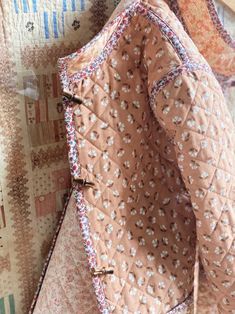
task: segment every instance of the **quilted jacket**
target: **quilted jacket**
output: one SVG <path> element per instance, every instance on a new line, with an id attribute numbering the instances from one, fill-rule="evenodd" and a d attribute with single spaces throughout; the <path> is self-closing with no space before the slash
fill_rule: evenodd
<path id="1" fill-rule="evenodd" d="M 57 231 L 57 236 L 31 310 L 34 314 L 43 313 L 73 314 L 96 313 L 138 314 L 197 313 L 196 303 L 198 283 L 199 259 L 205 272 L 209 288 L 217 298 L 212 313 L 235 313 L 234 224 L 235 185 L 234 126 L 226 105 L 222 90 L 209 65 L 192 41 L 175 15 L 163 0 L 134 1 L 109 22 L 95 38 L 77 52 L 59 60 L 60 75 L 64 94 L 65 119 L 73 189 Z"/>

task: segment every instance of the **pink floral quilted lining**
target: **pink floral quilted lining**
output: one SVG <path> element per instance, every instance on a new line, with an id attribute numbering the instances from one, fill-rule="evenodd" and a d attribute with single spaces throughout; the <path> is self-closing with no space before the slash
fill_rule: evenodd
<path id="1" fill-rule="evenodd" d="M 92 91 L 92 97 L 96 100 L 98 87 L 93 83 L 97 80 L 94 75 L 104 76 L 106 63 L 123 37 L 125 31 L 128 32 L 127 28 L 130 24 L 133 17 L 139 14 L 147 17 L 148 21 L 159 28 L 161 32 L 171 45 L 168 47 L 170 56 L 174 56 L 176 64 L 167 71 L 159 67 L 159 74 L 152 78 L 153 70 L 150 62 L 152 55 L 145 55 L 146 68 L 149 74 L 149 84 L 148 89 L 153 112 L 156 112 L 155 102 L 160 100 L 163 114 L 156 113 L 156 120 L 160 119 L 160 123 L 166 131 L 168 135 L 166 141 L 168 149 L 162 151 L 169 160 L 175 156 L 171 152 L 172 146 L 176 132 L 174 128 L 184 122 L 181 115 L 172 116 L 172 120 L 165 125 L 164 119 L 171 109 L 171 103 L 167 100 L 172 98 L 171 94 L 178 90 L 181 94 L 181 100 L 177 99 L 177 108 L 182 108 L 184 103 L 186 103 L 193 98 L 193 90 L 188 95 L 187 87 L 195 81 L 200 91 L 204 81 L 212 85 L 211 90 L 218 88 L 214 86 L 214 79 L 208 66 L 204 63 L 200 63 L 193 61 L 188 50 L 182 44 L 184 34 L 183 33 L 180 41 L 171 27 L 163 22 L 164 19 L 160 17 L 148 7 L 139 2 L 132 5 L 117 17 L 119 27 L 111 37 L 102 53 L 88 66 L 83 70 L 79 71 L 76 75 L 70 76 L 66 71 L 68 61 L 80 55 L 75 53 L 69 57 L 60 60 L 61 76 L 64 89 L 69 88 L 74 92 L 78 92 L 85 89 L 80 85 L 87 81 L 85 86 L 89 86 L 86 96 Z M 97 112 L 95 118 L 93 104 L 90 100 L 86 98 L 85 106 L 80 109 L 73 104 L 65 101 L 65 116 L 69 149 L 69 156 L 72 176 L 77 176 L 85 174 L 91 176 L 93 180 L 97 180 L 98 172 L 93 175 L 91 171 L 86 169 L 86 154 L 95 159 L 95 150 L 87 151 L 79 161 L 78 154 L 78 146 L 81 154 L 84 154 L 82 148 L 87 138 L 83 135 L 84 125 L 80 117 L 82 117 L 80 111 L 93 108 L 89 114 L 92 119 L 102 118 Z M 93 197 L 89 191 L 84 191 L 84 197 L 82 192 L 75 185 L 78 213 L 79 213 L 81 230 L 85 248 L 88 258 L 88 263 L 90 268 L 96 267 L 101 261 L 101 256 L 97 255 L 97 251 L 102 250 L 98 243 L 94 244 L 96 236 L 94 232 L 94 213 L 88 208 L 93 206 L 92 201 Z M 111 302 L 113 296 L 107 287 L 113 288 L 108 278 L 104 280 L 94 275 L 93 280 L 93 285 L 101 313 L 109 313 L 116 309 L 119 311 L 119 305 Z M 178 313 L 186 309 L 190 301 L 191 295 L 186 301 L 179 305 L 168 310 L 169 313 Z M 92 43 L 86 46 L 80 53 L 88 52 L 88 48 L 98 41 L 102 33 L 102 31 Z M 204 98 L 208 88 L 202 88 L 200 96 L 197 96 L 197 101 Z M 179 199 L 184 198 L 188 201 L 188 195 L 185 191 L 177 196 Z M 130 92 L 126 83 L 120 88 L 126 93 Z M 103 229 L 112 232 L 113 227 L 109 225 L 103 225 Z M 100 220 L 106 212 L 102 212 L 97 205 L 96 209 L 99 213 Z M 97 136 L 97 132 L 92 131 L 90 135 L 92 140 Z M 160 59 L 164 53 L 164 50 L 159 50 L 157 56 Z M 152 227 L 145 230 L 151 235 L 154 230 Z M 195 211 L 198 221 L 205 221 Z M 185 220 L 188 224 L 193 217 L 190 215 Z M 195 155 L 195 147 L 190 153 L 194 159 Z M 140 85 L 136 86 L 137 94 L 141 91 Z M 123 126 L 118 124 L 118 131 L 122 132 Z M 166 250 L 161 253 L 163 258 L 167 257 Z M 150 33 L 151 29 L 146 25 L 144 29 Z M 116 114 L 114 109 L 111 114 L 114 120 Z M 203 195 L 201 191 L 196 191 L 200 198 Z M 196 60 L 201 60 L 199 56 L 194 52 Z M 109 136 L 108 144 L 112 145 L 111 136 Z M 164 205 L 167 205 L 168 198 L 164 198 Z M 117 72 L 115 78 L 120 83 L 118 73 Z M 203 260 L 204 264 L 208 268 L 208 261 Z M 140 228 L 141 224 L 138 220 L 136 227 Z M 133 46 L 138 55 L 138 46 Z M 168 88 L 171 83 L 175 85 L 172 89 Z M 194 126 L 193 120 L 189 123 L 190 127 Z M 124 38 L 131 43 L 131 37 Z M 137 134 L 142 130 L 138 125 Z M 158 127 L 155 132 L 163 132 Z M 164 226 L 160 225 L 161 231 L 164 231 Z M 226 299 L 225 305 L 230 302 L 229 299 Z M 117 97 L 114 92 L 110 97 Z M 118 249 L 122 250 L 120 241 Z M 160 289 L 164 289 L 164 284 L 162 283 Z M 203 244 L 203 252 L 207 246 Z M 128 168 L 128 162 L 123 165 Z M 138 103 L 134 104 L 138 110 Z M 147 289 L 154 289 L 151 285 Z M 128 120 L 131 124 L 131 115 Z M 155 117 L 152 122 L 155 126 Z M 103 32 L 109 30 L 108 26 Z M 151 49 L 145 50 L 152 53 Z M 169 61 L 165 59 L 165 65 Z M 192 167 L 197 166 L 193 162 Z M 184 165 L 180 165 L 181 171 Z M 111 104 L 116 105 L 117 101 Z M 132 75 L 129 70 L 128 75 Z M 124 102 L 122 106 L 127 106 Z M 200 132 L 204 132 L 202 127 Z M 105 207 L 109 203 L 105 202 Z M 152 254 L 148 257 L 152 259 Z M 181 303 L 185 298 L 181 298 Z M 190 292 L 186 293 L 189 297 Z M 194 208 L 197 205 L 195 201 Z M 172 51 L 170 47 L 174 47 Z"/>

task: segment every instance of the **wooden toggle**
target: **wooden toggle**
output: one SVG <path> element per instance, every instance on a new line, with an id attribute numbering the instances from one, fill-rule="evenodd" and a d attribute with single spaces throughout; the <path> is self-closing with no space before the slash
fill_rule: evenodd
<path id="1" fill-rule="evenodd" d="M 105 269 L 105 267 L 101 268 L 103 269 L 96 269 L 92 268 L 91 271 L 93 276 L 101 276 L 105 275 L 112 274 L 115 272 L 111 269 Z"/>
<path id="2" fill-rule="evenodd" d="M 69 92 L 64 90 L 62 93 L 62 95 L 68 99 L 69 101 L 74 102 L 78 104 L 82 104 L 83 102 L 83 100 L 75 94 L 73 94 Z"/>
<path id="3" fill-rule="evenodd" d="M 73 180 L 80 185 L 86 187 L 92 187 L 96 184 L 92 183 L 94 182 L 88 181 L 86 179 L 78 178 L 74 178 Z"/>

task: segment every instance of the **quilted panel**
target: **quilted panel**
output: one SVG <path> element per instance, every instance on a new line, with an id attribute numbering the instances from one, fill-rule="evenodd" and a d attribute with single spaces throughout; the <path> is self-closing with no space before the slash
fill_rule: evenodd
<path id="1" fill-rule="evenodd" d="M 74 195 L 72 195 L 68 204 L 63 222 L 49 263 L 36 305 L 33 312 L 35 314 L 58 314 L 67 313 L 72 314 L 99 313 L 92 285 L 91 275 L 87 267 L 87 258 L 85 253 L 81 236 Z"/>
<path id="2" fill-rule="evenodd" d="M 222 93 L 216 81 L 204 73 L 197 72 L 196 75 L 182 75 L 171 82 L 159 92 L 152 107 L 156 118 L 169 135 L 173 138 L 177 155 L 178 166 L 180 170 L 186 187 L 190 195 L 197 222 L 197 233 L 202 261 L 206 274 L 216 297 L 221 313 L 233 313 L 235 304 L 234 295 L 235 282 L 234 269 L 234 202 L 235 198 L 234 189 L 235 182 L 234 133 L 234 127 Z M 168 111 L 164 110 L 163 104 L 169 106 Z M 180 100 L 181 105 L 177 106 Z"/>

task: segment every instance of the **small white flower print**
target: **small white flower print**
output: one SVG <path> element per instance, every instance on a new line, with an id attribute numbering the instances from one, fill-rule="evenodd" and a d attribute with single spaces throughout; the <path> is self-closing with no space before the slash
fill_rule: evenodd
<path id="1" fill-rule="evenodd" d="M 117 246 L 117 250 L 119 253 L 123 253 L 125 250 L 123 245 L 122 244 L 118 244 Z"/>
<path id="2" fill-rule="evenodd" d="M 128 114 L 127 119 L 127 121 L 131 124 L 133 124 L 135 120 L 133 115 L 132 114 Z"/>
<path id="3" fill-rule="evenodd" d="M 81 112 L 80 108 L 77 108 L 74 112 L 74 113 L 77 117 L 80 116 L 81 116 Z"/>
<path id="4" fill-rule="evenodd" d="M 119 178 L 121 174 L 121 170 L 120 169 L 116 169 L 114 172 L 114 176 L 118 178 Z"/>
<path id="5" fill-rule="evenodd" d="M 101 254 L 100 257 L 102 261 L 106 261 L 108 258 L 107 254 Z"/>
<path id="6" fill-rule="evenodd" d="M 141 85 L 136 85 L 136 90 L 137 94 L 139 94 L 143 92 L 143 86 Z"/>
<path id="7" fill-rule="evenodd" d="M 145 239 L 143 237 L 139 237 L 138 239 L 140 247 L 141 246 L 145 246 L 146 244 Z"/>
<path id="8" fill-rule="evenodd" d="M 136 100 L 135 99 L 132 103 L 132 104 L 135 109 L 139 109 L 140 107 L 140 102 Z"/>
<path id="9" fill-rule="evenodd" d="M 133 215 L 133 216 L 137 214 L 137 210 L 134 208 L 132 208 L 131 211 L 131 215 Z"/>
<path id="10" fill-rule="evenodd" d="M 119 191 L 118 190 L 114 190 L 112 193 L 114 197 L 119 197 L 120 195 Z"/>
<path id="11" fill-rule="evenodd" d="M 120 201 L 118 205 L 118 209 L 125 209 L 125 203 L 122 199 L 122 201 Z"/>
<path id="12" fill-rule="evenodd" d="M 191 112 L 194 114 L 198 114 L 200 110 L 200 107 L 199 107 L 195 105 L 191 107 Z"/>
<path id="13" fill-rule="evenodd" d="M 182 122 L 182 118 L 180 116 L 176 116 L 172 118 L 172 122 L 177 125 L 178 125 Z"/>
<path id="14" fill-rule="evenodd" d="M 129 56 L 127 52 L 125 51 L 123 51 L 122 55 L 122 59 L 126 61 L 130 60 L 129 59 Z"/>
<path id="15" fill-rule="evenodd" d="M 170 96 L 170 92 L 167 90 L 163 90 L 163 92 L 162 92 L 165 99 L 168 99 Z"/>
<path id="16" fill-rule="evenodd" d="M 96 77 L 99 79 L 101 79 L 103 75 L 103 73 L 101 69 L 98 69 L 96 72 Z"/>
<path id="17" fill-rule="evenodd" d="M 107 224 L 105 228 L 105 231 L 109 234 L 111 234 L 113 231 L 113 225 L 111 224 Z"/>
<path id="18" fill-rule="evenodd" d="M 167 258 L 169 255 L 168 251 L 164 250 L 163 250 L 160 255 L 162 259 L 163 258 Z"/>
<path id="19" fill-rule="evenodd" d="M 164 281 L 160 281 L 158 284 L 158 288 L 160 289 L 164 289 L 165 287 L 165 282 Z"/>
<path id="20" fill-rule="evenodd" d="M 136 46 L 133 50 L 135 55 L 140 55 L 141 50 L 139 46 Z"/>
<path id="21" fill-rule="evenodd" d="M 104 87 L 104 91 L 107 93 L 111 92 L 110 91 L 110 85 L 107 83 L 105 83 L 103 89 Z M 102 98 L 105 99 L 107 100 L 107 97 Z"/>
<path id="22" fill-rule="evenodd" d="M 102 157 L 102 159 L 107 160 L 109 158 L 109 154 L 108 151 L 103 151 L 101 155 Z"/>
<path id="23" fill-rule="evenodd" d="M 95 233 L 93 234 L 93 238 L 95 241 L 99 241 L 100 240 L 100 236 L 99 233 Z"/>
<path id="24" fill-rule="evenodd" d="M 200 176 L 201 179 L 205 179 L 209 177 L 209 176 L 208 172 L 205 171 L 201 173 Z"/>
<path id="25" fill-rule="evenodd" d="M 188 132 L 183 132 L 181 135 L 181 139 L 184 141 L 188 141 L 190 137 L 190 133 Z"/>
<path id="26" fill-rule="evenodd" d="M 109 172 L 111 167 L 111 164 L 112 163 L 108 162 L 103 165 L 103 169 L 105 172 Z"/>
<path id="27" fill-rule="evenodd" d="M 162 241 L 164 245 L 168 245 L 169 243 L 169 241 L 167 237 L 164 237 L 163 236 Z"/>
<path id="28" fill-rule="evenodd" d="M 118 131 L 120 132 L 124 132 L 125 128 L 125 124 L 121 122 L 120 121 L 117 125 Z"/>
<path id="29" fill-rule="evenodd" d="M 97 131 L 92 131 L 90 134 L 90 139 L 94 141 L 96 141 L 99 137 L 99 135 Z"/>
<path id="30" fill-rule="evenodd" d="M 137 292 L 137 289 L 133 287 L 132 287 L 129 292 L 131 296 L 136 296 Z"/>
<path id="31" fill-rule="evenodd" d="M 141 220 L 139 220 L 135 223 L 136 227 L 137 227 L 142 229 L 144 225 L 143 221 Z"/>
<path id="32" fill-rule="evenodd" d="M 110 207 L 111 203 L 109 200 L 104 200 L 103 203 L 103 207 L 107 209 L 108 208 Z"/>
<path id="33" fill-rule="evenodd" d="M 182 108 L 184 104 L 184 103 L 181 99 L 177 99 L 177 101 L 176 99 L 174 103 L 176 108 Z"/>
<path id="34" fill-rule="evenodd" d="M 125 261 L 123 261 L 121 267 L 122 270 L 126 272 L 128 269 L 128 263 Z"/>
<path id="35" fill-rule="evenodd" d="M 122 89 L 123 92 L 128 93 L 130 92 L 130 85 L 128 84 L 123 84 Z"/>
<path id="36" fill-rule="evenodd" d="M 103 122 L 100 124 L 100 128 L 103 129 L 107 129 L 109 126 L 109 124 L 105 122 Z"/>
<path id="37" fill-rule="evenodd" d="M 119 95 L 118 91 L 114 90 L 112 91 L 110 96 L 112 100 L 117 99 Z"/>
<path id="38" fill-rule="evenodd" d="M 155 257 L 153 253 L 148 253 L 147 256 L 147 258 L 150 262 L 155 260 Z"/>
<path id="39" fill-rule="evenodd" d="M 139 277 L 141 278 L 138 278 L 137 282 L 138 286 L 143 286 L 145 282 L 145 279 L 143 277 Z"/>
<path id="40" fill-rule="evenodd" d="M 178 88 L 182 85 L 182 81 L 183 82 L 181 77 L 179 77 L 175 80 L 174 87 L 176 88 Z"/>
<path id="41" fill-rule="evenodd" d="M 94 95 L 97 95 L 99 91 L 99 86 L 95 84 L 92 89 Z"/>
<path id="42" fill-rule="evenodd" d="M 124 37 L 124 38 L 126 42 L 126 43 L 130 44 L 132 40 L 131 34 L 126 34 Z"/>
<path id="43" fill-rule="evenodd" d="M 111 219 L 115 220 L 117 216 L 117 214 L 115 210 L 114 209 L 111 213 L 110 218 L 111 216 Z"/>
<path id="44" fill-rule="evenodd" d="M 94 167 L 94 165 L 89 163 L 86 165 L 86 170 L 87 168 L 88 172 L 93 173 Z"/>
<path id="45" fill-rule="evenodd" d="M 131 271 L 128 276 L 130 282 L 131 280 L 132 284 L 135 280 L 135 276 Z"/>
<path id="46" fill-rule="evenodd" d="M 222 247 L 219 247 L 217 246 L 214 251 L 215 253 L 215 254 L 219 255 L 224 253 L 224 249 L 223 251 Z"/>
<path id="47" fill-rule="evenodd" d="M 84 133 L 86 130 L 86 129 L 85 125 L 81 125 L 78 129 L 78 130 L 80 133 Z"/>
<path id="48" fill-rule="evenodd" d="M 129 79 L 132 79 L 133 77 L 133 71 L 130 69 L 129 69 L 126 74 Z"/>
<path id="49" fill-rule="evenodd" d="M 97 153 L 95 149 L 92 149 L 88 151 L 88 156 L 91 158 L 95 158 L 97 155 Z"/>
<path id="50" fill-rule="evenodd" d="M 155 58 L 160 58 L 165 54 L 163 49 L 162 48 L 158 50 L 155 56 L 157 57 Z"/>
<path id="51" fill-rule="evenodd" d="M 79 139 L 78 144 L 79 149 L 80 148 L 84 148 L 85 146 L 86 141 L 83 139 Z"/>
<path id="52" fill-rule="evenodd" d="M 194 148 L 192 148 L 189 150 L 189 154 L 190 156 L 195 158 L 195 156 L 196 158 L 198 154 L 198 150 Z"/>
<path id="53" fill-rule="evenodd" d="M 188 119 L 187 122 L 187 126 L 190 128 L 194 128 L 196 124 L 196 123 L 194 119 Z"/>
<path id="54" fill-rule="evenodd" d="M 167 115 L 170 111 L 170 106 L 168 105 L 164 105 L 162 110 L 163 114 Z"/>
<path id="55" fill-rule="evenodd" d="M 131 143 L 131 135 L 130 134 L 126 134 L 123 138 L 123 141 L 127 144 Z"/>
<path id="56" fill-rule="evenodd" d="M 121 81 L 121 77 L 119 73 L 116 72 L 114 75 L 114 77 L 117 81 Z"/>
<path id="57" fill-rule="evenodd" d="M 91 107 L 93 103 L 92 99 L 88 98 L 85 98 L 83 101 L 84 105 L 88 107 Z"/>
<path id="58" fill-rule="evenodd" d="M 149 236 L 153 236 L 154 234 L 154 229 L 150 227 L 147 227 L 146 232 L 147 235 Z"/>
<path id="59" fill-rule="evenodd" d="M 132 247 L 130 250 L 130 254 L 133 258 L 134 256 L 135 258 L 137 251 L 136 249 Z"/>
<path id="60" fill-rule="evenodd" d="M 118 63 L 116 59 L 111 59 L 111 65 L 114 69 L 116 67 Z"/>
<path id="61" fill-rule="evenodd" d="M 93 190 L 93 194 L 95 199 L 96 199 L 100 198 L 101 194 L 101 191 L 99 190 Z"/>
<path id="62" fill-rule="evenodd" d="M 109 249 L 113 248 L 112 247 L 112 240 L 105 240 L 105 246 Z"/>
<path id="63" fill-rule="evenodd" d="M 149 277 L 149 278 L 153 276 L 154 275 L 154 271 L 150 268 L 146 270 L 148 271 L 146 273 L 147 277 Z"/>
<path id="64" fill-rule="evenodd" d="M 105 217 L 105 215 L 101 212 L 99 213 L 98 214 L 97 220 L 99 221 L 103 221 Z"/>
<path id="65" fill-rule="evenodd" d="M 147 292 L 150 294 L 154 294 L 155 290 L 153 285 L 148 285 L 147 288 Z"/>
<path id="66" fill-rule="evenodd" d="M 110 179 L 108 179 L 106 183 L 107 188 L 108 187 L 112 187 L 114 183 L 114 181 Z"/>
<path id="67" fill-rule="evenodd" d="M 101 99 L 101 105 L 105 107 L 107 107 L 109 103 L 109 101 L 107 97 L 105 97 Z"/>
<path id="68" fill-rule="evenodd" d="M 153 241 L 152 239 L 152 244 L 154 248 L 157 248 L 159 244 L 159 243 L 158 239 L 154 239 Z"/>
<path id="69" fill-rule="evenodd" d="M 106 142 L 108 146 L 112 146 L 114 143 L 114 137 L 113 136 L 109 136 L 106 141 Z"/>
<path id="70" fill-rule="evenodd" d="M 121 239 L 123 235 L 124 231 L 120 229 L 119 229 L 116 235 L 118 239 Z M 119 224 L 121 225 L 125 225 L 122 223 L 122 220 L 119 220 Z"/>
<path id="71" fill-rule="evenodd" d="M 159 210 L 158 208 L 158 215 L 163 217 L 164 215 L 165 217 L 165 210 L 160 208 Z"/>

